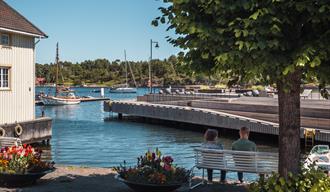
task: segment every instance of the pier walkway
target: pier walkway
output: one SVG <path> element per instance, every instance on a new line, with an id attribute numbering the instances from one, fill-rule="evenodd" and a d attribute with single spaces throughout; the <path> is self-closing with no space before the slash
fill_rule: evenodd
<path id="1" fill-rule="evenodd" d="M 275 117 L 259 118 L 251 118 L 251 112 L 238 112 L 216 109 L 212 109 L 177 105 L 132 101 L 113 101 L 110 106 L 106 101 L 104 107 L 105 111 L 114 112 L 120 114 L 127 114 L 127 115 L 143 117 L 187 123 L 223 128 L 237 130 L 243 126 L 249 127 L 252 132 L 273 135 L 278 135 L 279 129 L 278 124 L 274 118 Z M 328 122 L 330 122 L 328 118 L 322 118 L 324 122 L 323 128 L 316 128 L 316 133 L 315 138 L 317 141 L 330 142 L 330 128 Z M 303 134 L 305 128 L 315 128 L 315 126 L 311 127 L 303 127 L 301 129 L 301 138 L 305 138 Z M 260 116 L 263 113 L 257 112 Z M 311 117 L 305 117 L 308 118 L 314 119 Z M 305 118 L 302 118 L 304 123 Z M 312 111 L 306 111 L 309 113 Z"/>

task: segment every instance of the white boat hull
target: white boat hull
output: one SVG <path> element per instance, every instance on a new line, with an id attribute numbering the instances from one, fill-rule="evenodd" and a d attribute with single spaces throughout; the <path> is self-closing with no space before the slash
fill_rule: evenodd
<path id="1" fill-rule="evenodd" d="M 72 105 L 79 104 L 81 102 L 80 99 L 74 98 L 71 99 L 67 98 L 51 97 L 41 97 L 41 102 L 45 105 Z"/>
<path id="2" fill-rule="evenodd" d="M 326 171 L 330 172 L 330 151 L 328 146 L 324 145 L 318 145 L 314 146 L 304 164 L 305 168 L 309 168 L 312 165 L 317 166 L 315 167 L 321 168 Z M 319 150 L 317 149 L 322 149 L 323 147 L 323 150 Z"/>
<path id="3" fill-rule="evenodd" d="M 111 88 L 110 93 L 137 93 L 137 89 L 136 88 L 132 88 L 126 87 L 128 88 L 120 88 L 112 89 Z"/>

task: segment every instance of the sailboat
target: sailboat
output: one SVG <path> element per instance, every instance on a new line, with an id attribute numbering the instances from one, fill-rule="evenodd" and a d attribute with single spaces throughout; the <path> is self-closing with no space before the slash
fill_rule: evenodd
<path id="1" fill-rule="evenodd" d="M 58 44 L 57 42 L 56 49 L 56 75 L 55 92 L 55 96 L 45 95 L 40 96 L 40 98 L 41 102 L 45 105 L 69 105 L 78 104 L 82 101 L 80 99 L 76 97 L 73 91 L 68 88 L 64 87 L 60 87 L 58 84 L 59 66 L 59 53 Z"/>
<path id="2" fill-rule="evenodd" d="M 124 50 L 125 64 L 126 64 L 125 66 L 126 82 L 124 85 L 125 86 L 121 86 L 113 88 L 110 89 L 110 93 L 137 93 L 137 88 L 129 87 L 128 80 L 128 67 L 130 67 L 126 59 L 126 50 Z M 136 85 L 136 84 L 131 68 L 130 69 L 131 73 L 133 77 L 135 85 Z"/>

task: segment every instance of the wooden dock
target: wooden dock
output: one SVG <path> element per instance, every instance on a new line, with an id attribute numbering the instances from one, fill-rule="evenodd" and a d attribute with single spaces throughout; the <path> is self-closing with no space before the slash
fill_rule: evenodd
<path id="1" fill-rule="evenodd" d="M 234 114 L 232 111 L 222 111 L 218 109 L 211 109 L 195 107 L 166 104 L 131 101 L 115 101 L 113 102 L 105 102 L 104 107 L 104 111 L 114 112 L 120 114 L 124 114 L 134 116 L 151 118 L 165 120 L 195 124 L 228 129 L 239 130 L 240 127 L 245 126 L 250 128 L 252 132 L 273 135 L 278 135 L 279 129 L 278 123 L 269 119 L 255 118 L 255 116 L 248 115 L 241 113 Z M 315 138 L 317 141 L 330 142 L 330 125 L 328 125 L 329 119 L 323 117 L 324 123 L 323 127 L 318 128 L 312 127 L 301 127 L 301 138 L 305 138 L 303 134 L 306 128 L 315 128 L 316 132 Z"/>
<path id="2" fill-rule="evenodd" d="M 81 102 L 85 102 L 100 101 L 105 101 L 110 100 L 110 98 L 100 97 L 90 97 L 92 98 L 86 97 L 82 97 L 84 98 L 80 98 Z"/>
<path id="3" fill-rule="evenodd" d="M 23 143 L 27 143 L 27 144 L 31 143 L 35 143 L 44 141 L 48 141 L 51 139 L 52 135 L 52 119 L 48 117 L 42 117 L 29 121 L 20 122 L 13 124 L 8 124 L 0 125 L 5 131 L 6 132 L 5 136 L 8 137 L 16 137 L 15 132 L 15 127 L 19 124 L 22 128 L 23 130 L 22 135 L 19 136 Z"/>

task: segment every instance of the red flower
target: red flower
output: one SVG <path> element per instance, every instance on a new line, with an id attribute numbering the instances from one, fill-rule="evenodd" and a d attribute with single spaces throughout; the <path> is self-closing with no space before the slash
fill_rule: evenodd
<path id="1" fill-rule="evenodd" d="M 163 159 L 163 161 L 167 164 L 171 164 L 173 162 L 173 158 L 170 156 L 165 156 Z"/>

